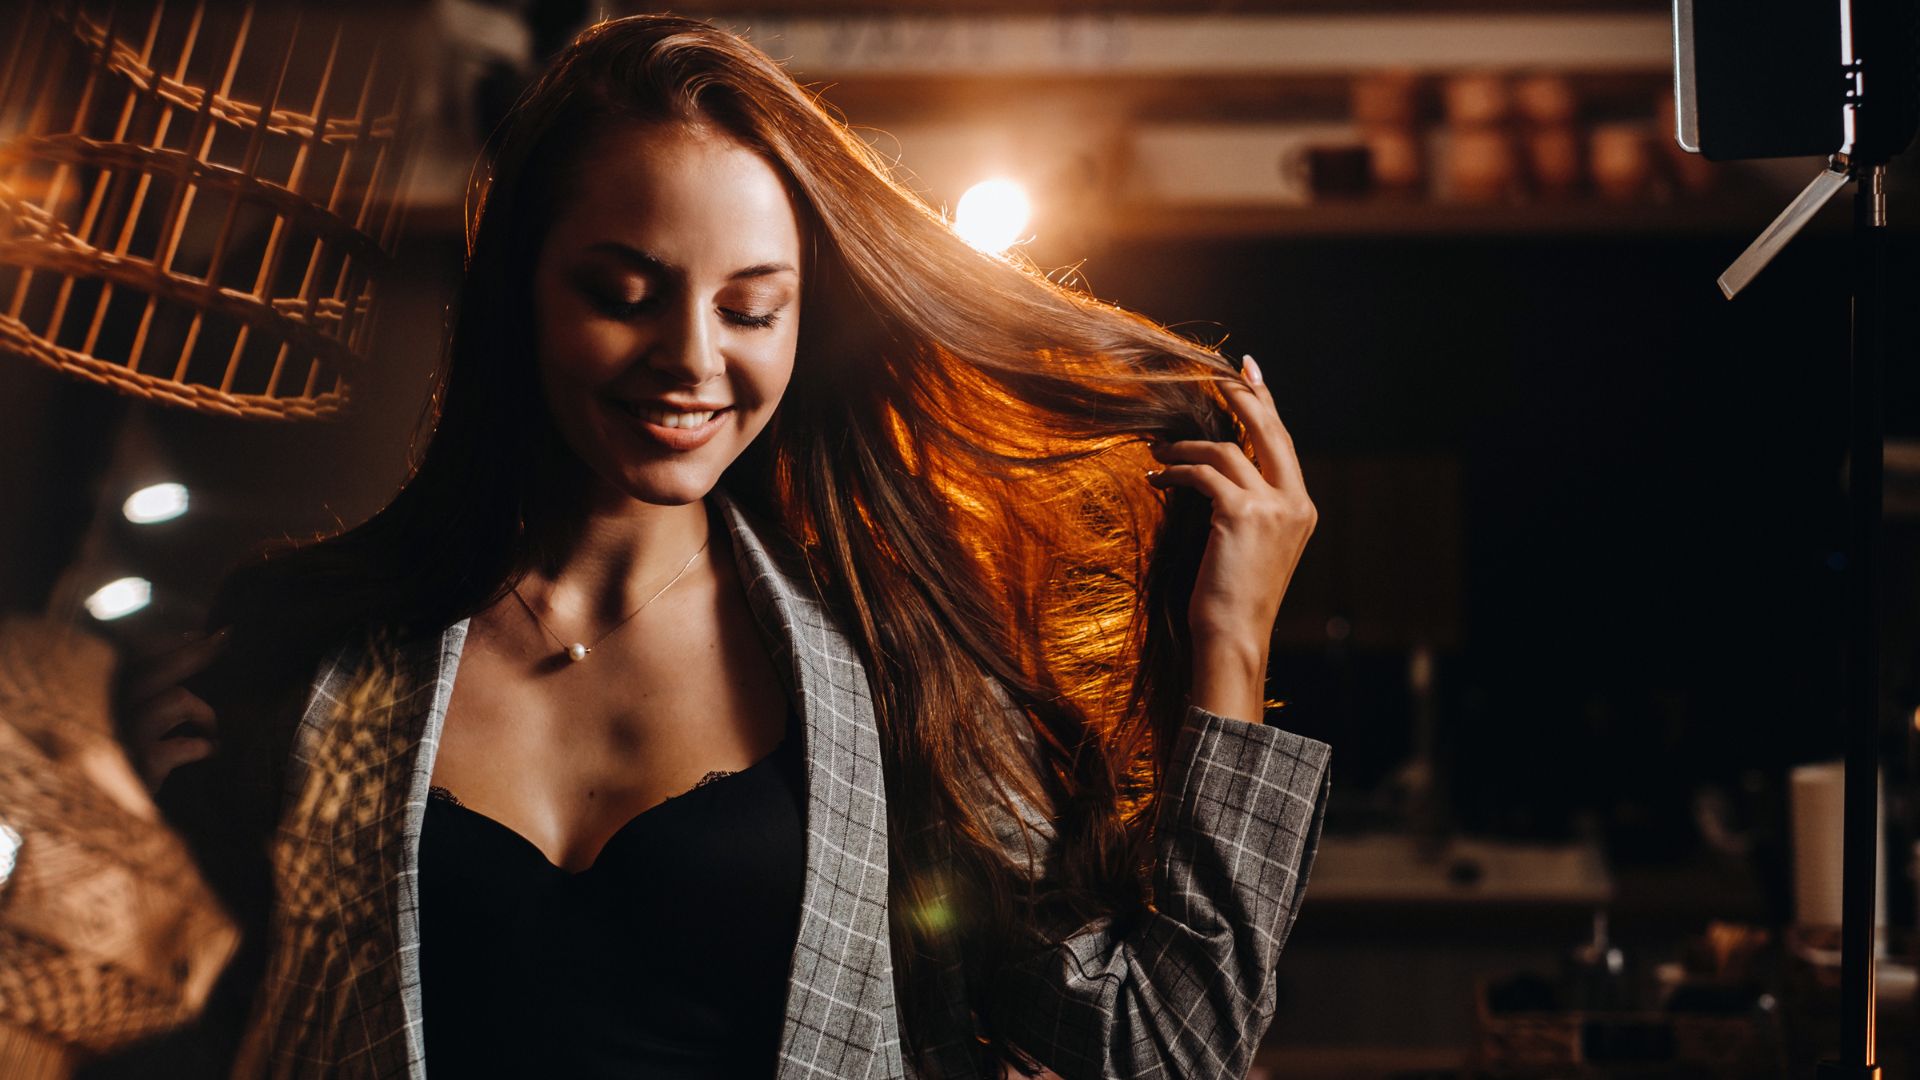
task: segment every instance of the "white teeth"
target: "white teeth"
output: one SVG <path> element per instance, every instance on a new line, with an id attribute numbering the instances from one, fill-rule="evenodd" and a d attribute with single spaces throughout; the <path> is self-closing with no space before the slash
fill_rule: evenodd
<path id="1" fill-rule="evenodd" d="M 666 427 L 688 429 L 699 427 L 711 419 L 715 413 L 709 411 L 689 413 L 660 410 L 647 410 L 645 414 L 647 421 Z"/>
<path id="2" fill-rule="evenodd" d="M 675 429 L 690 429 L 699 427 L 710 421 L 716 415 L 715 411 L 684 412 L 664 409 L 642 408 L 631 403 L 623 403 L 629 413 L 652 424 Z"/>

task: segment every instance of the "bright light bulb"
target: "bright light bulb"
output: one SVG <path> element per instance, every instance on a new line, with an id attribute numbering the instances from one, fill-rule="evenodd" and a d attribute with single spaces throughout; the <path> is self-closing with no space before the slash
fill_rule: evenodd
<path id="1" fill-rule="evenodd" d="M 1020 184 L 1008 179 L 990 179 L 975 184 L 964 193 L 956 207 L 955 230 L 974 248 L 993 255 L 1003 252 L 1020 238 L 1030 220 L 1032 209 L 1028 196 Z"/>
<path id="2" fill-rule="evenodd" d="M 170 482 L 151 485 L 135 492 L 126 499 L 123 505 L 123 512 L 128 521 L 138 524 L 158 523 L 181 516 L 188 509 L 188 492 L 184 485 Z"/>
<path id="3" fill-rule="evenodd" d="M 147 606 L 151 597 L 151 582 L 139 577 L 126 577 L 108 583 L 86 598 L 84 604 L 91 615 L 101 621 L 117 619 Z"/>

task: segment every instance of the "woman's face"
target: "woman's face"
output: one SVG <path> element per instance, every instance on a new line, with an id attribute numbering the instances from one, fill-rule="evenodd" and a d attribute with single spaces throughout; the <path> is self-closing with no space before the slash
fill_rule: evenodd
<path id="1" fill-rule="evenodd" d="M 800 301 L 800 229 L 794 206 L 772 165 L 726 135 L 683 127 L 629 125 L 614 128 L 591 143 L 575 170 L 569 196 L 545 238 L 534 270 L 539 379 L 547 405 L 569 446 L 600 479 L 636 500 L 674 506 L 700 499 L 770 420 L 794 366 Z"/>

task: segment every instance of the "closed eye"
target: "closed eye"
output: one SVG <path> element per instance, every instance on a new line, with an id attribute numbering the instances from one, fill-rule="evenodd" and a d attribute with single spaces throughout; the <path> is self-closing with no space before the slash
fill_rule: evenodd
<path id="1" fill-rule="evenodd" d="M 644 297 L 636 301 L 614 299 L 598 293 L 589 293 L 589 300 L 594 309 L 609 318 L 624 321 L 643 315 L 652 308 L 659 298 L 657 295 Z M 721 316 L 732 324 L 746 328 L 757 329 L 769 328 L 777 322 L 781 313 L 781 308 L 762 312 L 748 312 L 725 308 L 720 308 Z"/>
<path id="2" fill-rule="evenodd" d="M 736 325 L 752 328 L 769 328 L 779 319 L 780 312 L 776 310 L 759 313 L 749 313 L 726 309 L 722 309 L 723 316 Z"/>
<path id="3" fill-rule="evenodd" d="M 635 317 L 648 309 L 657 300 L 654 296 L 645 297 L 637 301 L 627 301 L 612 299 L 593 293 L 589 298 L 593 307 L 607 317 L 623 321 Z"/>

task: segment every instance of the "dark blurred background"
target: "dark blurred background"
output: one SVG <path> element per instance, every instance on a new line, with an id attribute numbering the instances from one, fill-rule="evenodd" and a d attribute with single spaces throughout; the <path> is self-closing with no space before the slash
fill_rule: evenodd
<path id="1" fill-rule="evenodd" d="M 953 0 L 903 13 L 866 4 L 770 2 L 679 5 L 745 31 L 901 166 L 907 184 L 950 213 L 978 180 L 1021 183 L 1033 205 L 1017 251 L 1098 294 L 1260 361 L 1298 446 L 1322 520 L 1282 611 L 1270 679 L 1282 725 L 1335 746 L 1334 805 L 1288 956 L 1262 1067 L 1287 1076 L 1454 1076 L 1471 1067 L 1499 1073 L 1518 1017 L 1571 1009 L 1661 1012 L 1679 988 L 1719 986 L 1728 1032 L 1773 1044 L 1778 1067 L 1654 1072 L 1659 1049 L 1587 1050 L 1590 1075 L 1805 1075 L 1831 1020 L 1815 929 L 1796 898 L 1790 770 L 1840 755 L 1839 580 L 1844 561 L 1847 200 L 1839 200 L 1737 301 L 1722 299 L 1714 279 L 1819 167 L 1817 159 L 1710 165 L 1673 146 L 1669 8 L 1647 0 L 1018 3 Z M 392 12 L 426 73 L 414 104 L 427 119 L 394 274 L 380 295 L 372 357 L 339 421 L 249 421 L 141 402 L 22 360 L 0 362 L 1 610 L 41 609 L 126 574 L 151 581 L 151 603 L 97 628 L 137 648 L 195 626 L 219 573 L 257 540 L 356 523 L 383 504 L 403 477 L 461 262 L 461 184 L 485 133 L 541 62 L 588 20 L 587 4 L 450 2 Z M 1883 668 L 1889 957 L 1882 979 L 1882 1052 L 1904 1055 L 1912 1034 L 1915 817 L 1910 745 L 1920 720 L 1920 376 L 1916 376 L 1915 170 L 1897 161 L 1889 186 L 1894 225 Z M 188 486 L 191 510 L 164 524 L 131 525 L 119 505 L 134 489 L 163 480 Z M 1729 925 L 1768 936 L 1753 979 L 1700 960 Z"/>

